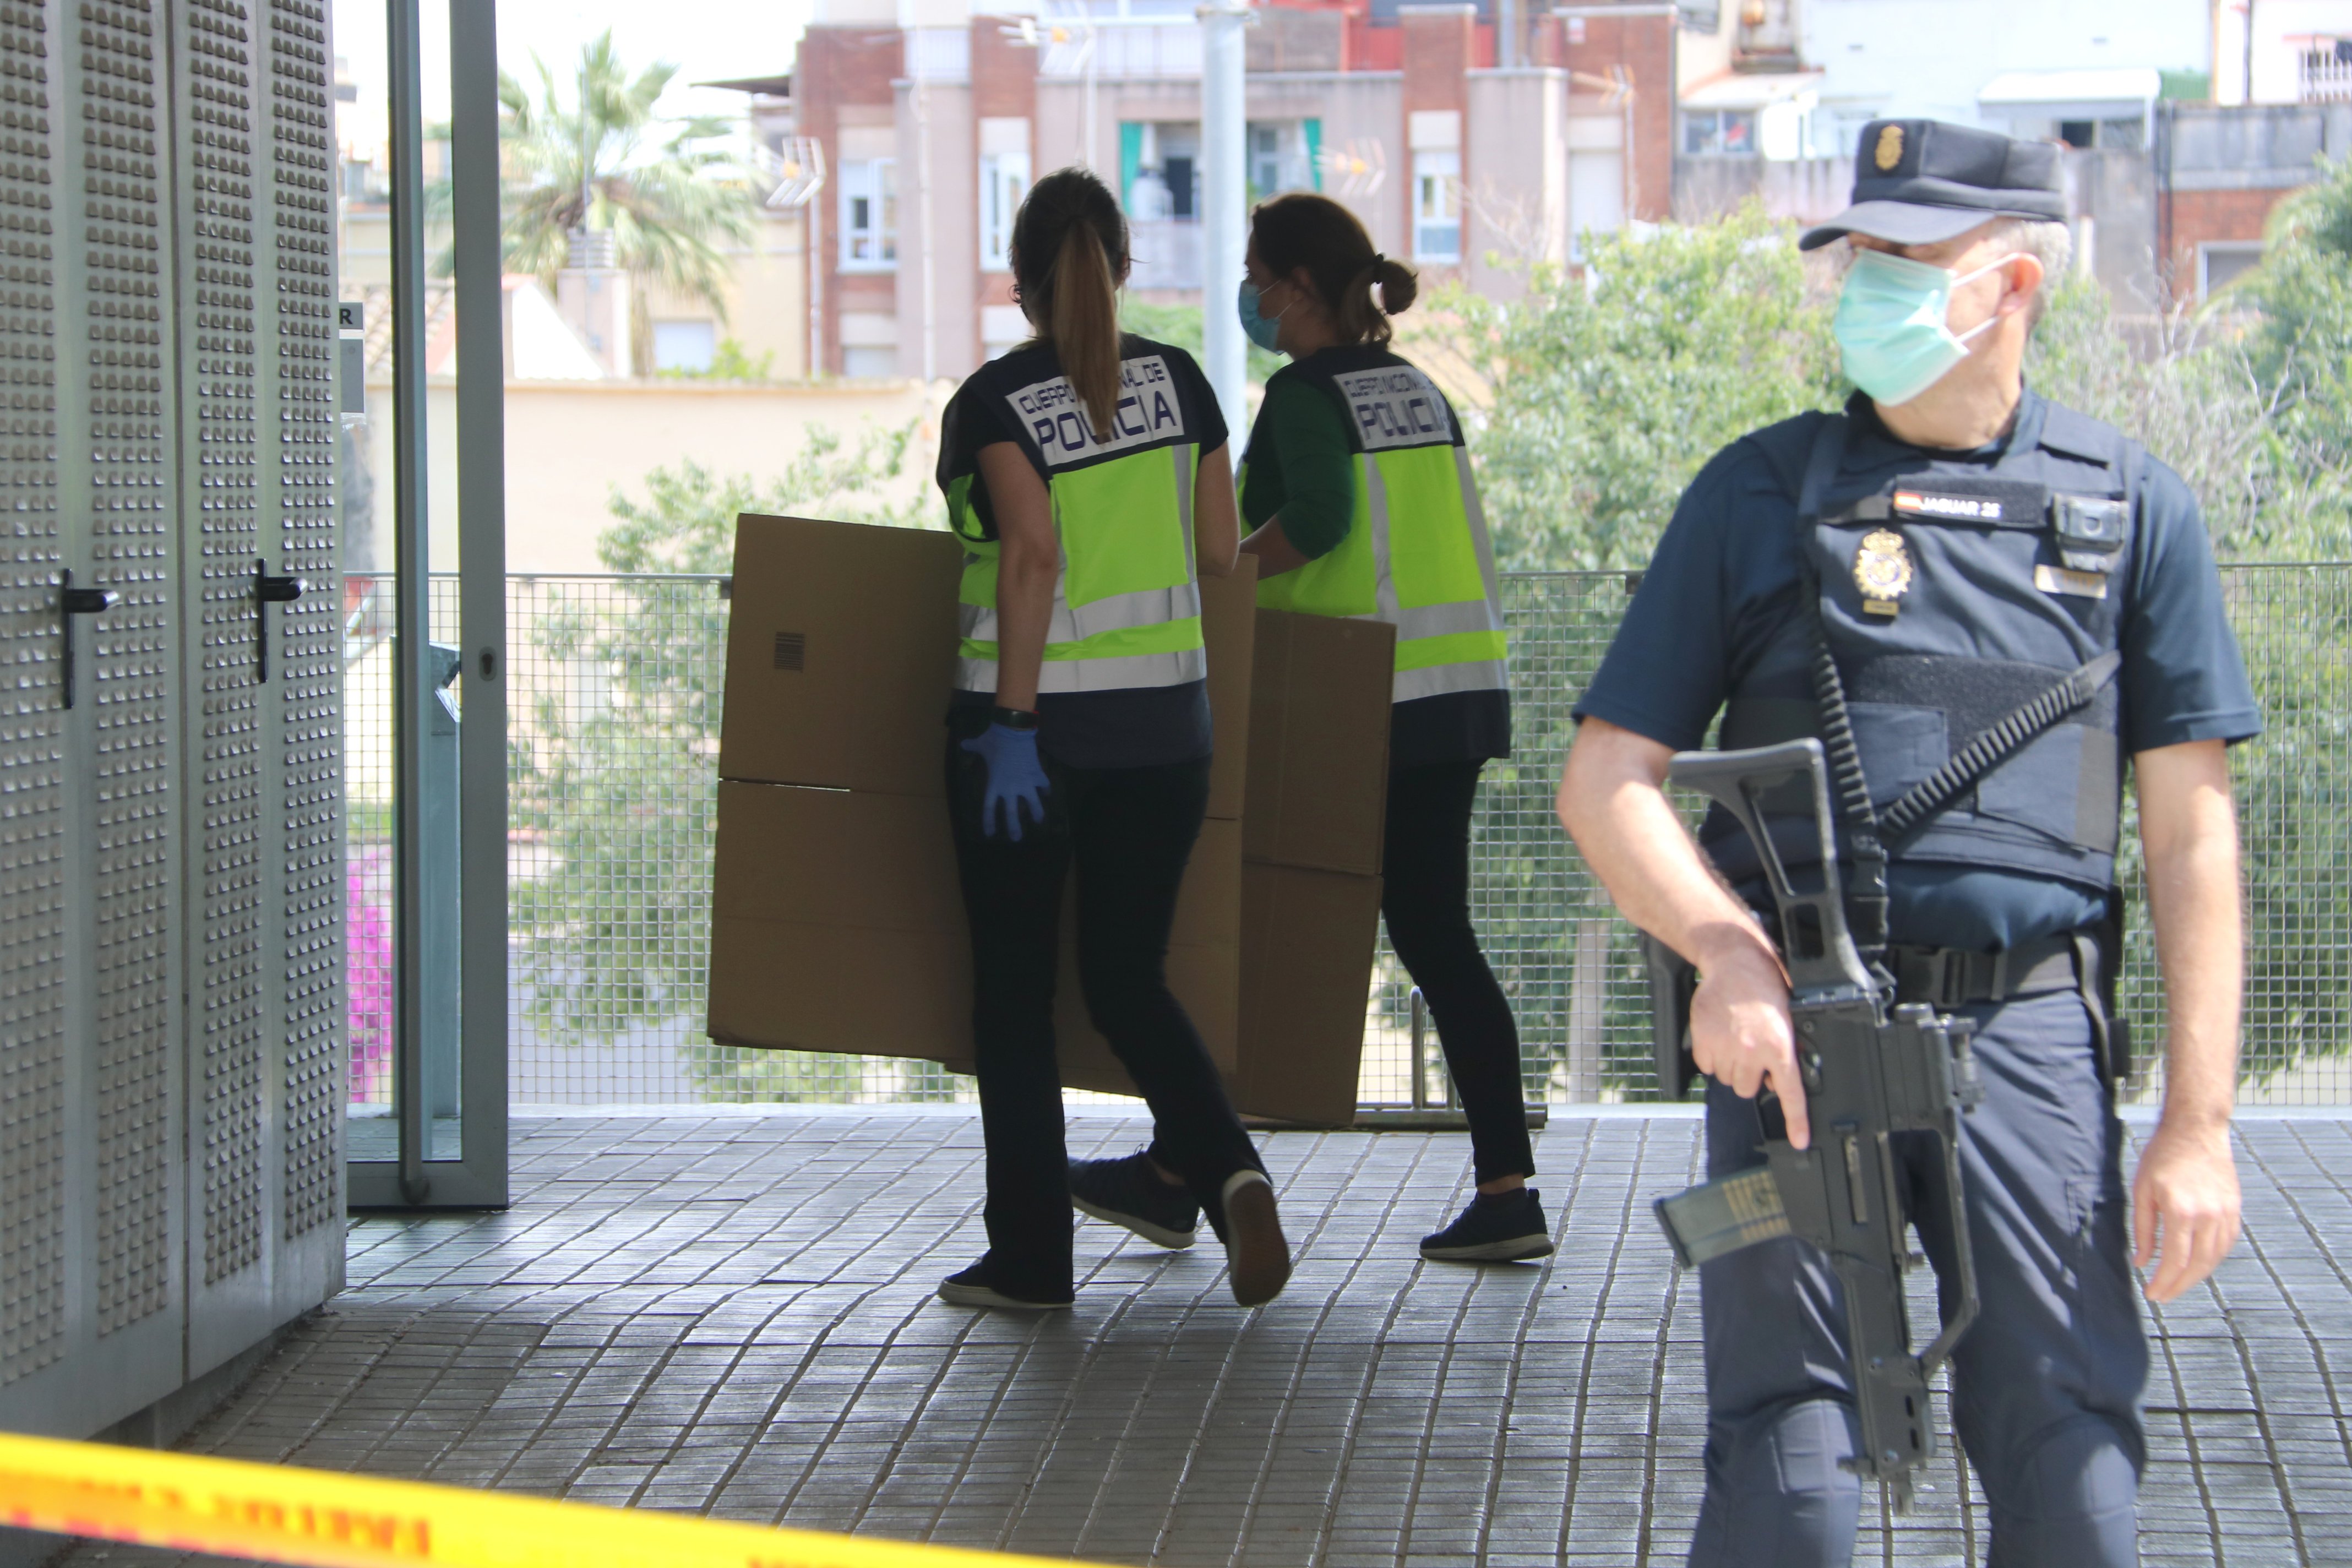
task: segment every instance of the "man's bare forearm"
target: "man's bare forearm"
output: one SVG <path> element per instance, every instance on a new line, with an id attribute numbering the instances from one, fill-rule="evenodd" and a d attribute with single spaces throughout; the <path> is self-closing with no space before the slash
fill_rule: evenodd
<path id="1" fill-rule="evenodd" d="M 1586 721 L 1572 749 L 1558 799 L 1558 814 L 1589 864 L 1628 920 L 1683 954 L 1700 973 L 1690 1020 L 1692 1058 L 1700 1070 L 1749 1099 L 1769 1088 L 1779 1096 L 1790 1142 L 1801 1150 L 1810 1143 L 1810 1125 L 1789 1016 L 1786 977 L 1774 947 L 1750 912 L 1712 872 L 1662 790 L 1673 753 L 1664 745 L 1598 720 Z"/>
<path id="2" fill-rule="evenodd" d="M 1769 942 L 1748 910 L 1710 870 L 1662 788 L 1672 752 L 1665 746 L 1595 718 L 1585 721 L 1571 750 L 1556 803 L 1559 818 L 1614 902 L 1631 922 L 1663 942 L 1703 971 L 1732 948 L 1770 952 Z"/>
<path id="3" fill-rule="evenodd" d="M 2220 742 L 2146 752 L 2137 758 L 2150 907 L 2168 998 L 2168 1047 L 2164 1121 L 2186 1131 L 2226 1126 L 2233 1102 L 2242 984 L 2242 923 L 2237 828 L 2225 761 Z"/>

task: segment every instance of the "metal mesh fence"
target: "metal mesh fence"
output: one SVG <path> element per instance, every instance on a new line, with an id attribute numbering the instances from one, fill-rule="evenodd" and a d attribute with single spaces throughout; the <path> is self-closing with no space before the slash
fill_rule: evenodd
<path id="1" fill-rule="evenodd" d="M 918 1062 L 713 1047 L 700 1033 L 727 602 L 715 577 L 530 577 L 510 580 L 511 1085 L 518 1104 L 968 1100 L 971 1082 Z M 2245 845 L 2251 952 L 2244 1036 L 2245 1098 L 2275 1104 L 2352 1102 L 2352 565 L 2227 568 L 2225 589 L 2269 729 L 2233 755 Z M 1633 939 L 1556 826 L 1550 801 L 1571 730 L 1568 709 L 1605 653 L 1628 592 L 1622 574 L 1558 574 L 1507 578 L 1517 753 L 1488 768 L 1474 832 L 1474 916 L 1519 1020 L 1529 1095 L 1551 1102 L 1654 1100 L 1644 986 Z M 348 590 L 353 1101 L 380 1104 L 388 1087 L 390 711 L 389 578 L 353 578 Z M 1391 1106 L 1412 1100 L 1409 984 L 1383 944 L 1368 1014 L 1361 1100 Z M 2146 1060 L 2161 1050 L 2163 1005 L 2130 824 L 2124 862 L 2131 909 L 2124 991 Z M 1429 1100 L 1443 1103 L 1445 1081 L 1433 1031 L 1422 1052 Z M 454 635 L 455 583 L 435 583 L 435 634 Z M 2136 1099 L 2160 1094 L 2160 1071 L 2143 1070 L 2130 1087 Z"/>

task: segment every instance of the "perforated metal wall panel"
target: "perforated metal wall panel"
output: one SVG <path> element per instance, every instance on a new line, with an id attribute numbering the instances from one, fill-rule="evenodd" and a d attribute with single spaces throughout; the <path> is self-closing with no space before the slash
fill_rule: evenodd
<path id="1" fill-rule="evenodd" d="M 333 153 L 324 18 L 299 0 L 0 0 L 0 1429 L 88 1434 L 170 1393 L 324 1298 L 340 1279 L 341 1017 L 340 661 L 332 478 Z M 316 584 L 302 603 L 262 610 L 256 580 L 264 567 Z M 63 572 L 121 598 L 110 607 L 61 617 Z M 273 680 L 260 678 L 261 614 L 271 616 Z M 68 624 L 77 655 L 70 710 L 63 658 Z"/>
<path id="2" fill-rule="evenodd" d="M 60 334 L 75 361 L 68 383 L 89 461 L 85 499 L 91 581 L 122 595 L 119 607 L 89 620 L 79 699 L 87 707 L 93 943 L 89 1001 L 95 1047 L 97 1312 L 100 1331 L 119 1330 L 168 1306 L 175 1268 L 171 1165 L 183 1143 L 173 1112 L 180 1042 L 176 954 L 181 853 L 175 769 L 177 576 L 174 411 L 167 367 L 171 215 L 165 122 L 158 110 L 165 26 L 147 0 L 76 7 L 79 115 L 65 120 L 69 231 L 80 229 L 65 259 L 81 264 L 80 318 Z"/>
<path id="3" fill-rule="evenodd" d="M 339 1218 L 344 1204 L 341 1139 L 345 989 L 341 710 L 340 557 L 332 483 L 336 467 L 334 151 L 327 11 L 308 0 L 271 0 L 268 9 L 271 204 L 276 229 L 278 345 L 277 547 L 284 571 L 312 584 L 304 598 L 280 610 L 281 685 L 277 694 L 282 763 L 283 1069 L 286 1088 L 283 1222 L 288 1239 Z"/>
<path id="4" fill-rule="evenodd" d="M 66 1120 L 68 859 L 63 715 L 58 701 L 58 570 L 61 567 L 56 375 L 58 326 L 47 21 L 37 8 L 0 4 L 0 250 L 6 282 L 0 323 L 0 1384 L 53 1362 L 64 1347 L 68 1126 Z"/>
<path id="5" fill-rule="evenodd" d="M 201 899 L 201 958 L 194 958 L 194 1016 L 201 1020 L 201 1278 L 211 1285 L 260 1262 L 268 1225 L 264 1142 L 268 1093 L 262 989 L 263 816 L 257 563 L 260 560 L 257 294 L 264 281 L 255 225 L 256 145 L 251 38 L 244 0 L 181 0 L 182 91 L 173 118 L 183 130 L 181 264 L 184 269 L 181 374 L 192 529 L 187 541 L 194 620 L 193 718 L 203 864 L 190 889 Z"/>

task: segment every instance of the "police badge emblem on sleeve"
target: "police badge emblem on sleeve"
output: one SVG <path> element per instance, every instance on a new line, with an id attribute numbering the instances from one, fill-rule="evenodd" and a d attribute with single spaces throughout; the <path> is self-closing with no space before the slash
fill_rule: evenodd
<path id="1" fill-rule="evenodd" d="M 1853 565 L 1853 577 L 1862 595 L 1865 614 L 1891 617 L 1898 614 L 1900 598 L 1910 590 L 1914 578 L 1914 567 L 1901 534 L 1883 529 L 1871 531 L 1862 540 Z"/>

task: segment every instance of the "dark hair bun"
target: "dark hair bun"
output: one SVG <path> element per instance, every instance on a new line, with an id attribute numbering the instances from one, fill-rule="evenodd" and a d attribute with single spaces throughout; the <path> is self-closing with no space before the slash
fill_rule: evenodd
<path id="1" fill-rule="evenodd" d="M 1372 269 L 1372 282 L 1379 288 L 1381 307 L 1385 315 L 1395 316 L 1411 308 L 1419 295 L 1417 275 L 1407 266 L 1383 256 L 1376 258 Z"/>
<path id="2" fill-rule="evenodd" d="M 1417 279 L 1412 268 L 1380 254 L 1360 220 L 1341 204 L 1318 193 L 1296 192 L 1273 197 L 1254 209 L 1250 243 L 1262 265 L 1276 276 L 1289 279 L 1303 268 L 1318 300 L 1331 312 L 1343 342 L 1381 344 L 1392 335 L 1386 318 L 1408 309 L 1417 295 Z"/>

